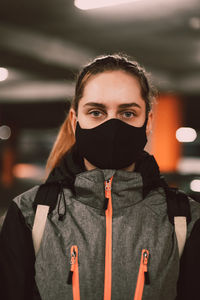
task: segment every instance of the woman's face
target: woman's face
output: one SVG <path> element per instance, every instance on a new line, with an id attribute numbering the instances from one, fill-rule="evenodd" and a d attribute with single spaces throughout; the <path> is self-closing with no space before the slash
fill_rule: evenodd
<path id="1" fill-rule="evenodd" d="M 144 100 L 142 99 L 140 85 L 137 79 L 125 72 L 120 70 L 118 71 L 108 71 L 93 76 L 88 80 L 84 89 L 83 97 L 79 101 L 77 116 L 73 109 L 69 112 L 73 130 L 75 133 L 76 123 L 78 121 L 81 128 L 89 129 L 97 126 L 106 121 L 113 118 L 117 118 L 133 126 L 140 127 L 143 125 L 146 117 L 146 105 Z M 151 130 L 152 122 L 152 113 L 149 113 L 149 116 L 147 126 L 147 134 Z"/>

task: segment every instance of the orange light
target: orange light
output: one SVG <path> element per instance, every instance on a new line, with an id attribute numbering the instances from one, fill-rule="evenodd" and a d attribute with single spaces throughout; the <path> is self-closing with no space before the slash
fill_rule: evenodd
<path id="1" fill-rule="evenodd" d="M 156 159 L 162 172 L 172 172 L 176 171 L 178 162 L 181 154 L 181 143 L 178 142 L 176 138 L 176 133 L 177 129 L 181 127 L 182 117 L 182 103 L 180 98 L 174 95 L 161 95 L 158 100 L 157 106 L 155 104 L 155 109 L 154 128 L 152 136 L 152 152 Z"/>
<path id="2" fill-rule="evenodd" d="M 40 180 L 40 179 L 44 178 L 44 172 L 43 168 L 34 165 L 28 164 L 16 164 L 13 169 L 13 173 L 15 177 L 19 178 L 36 179 Z"/>

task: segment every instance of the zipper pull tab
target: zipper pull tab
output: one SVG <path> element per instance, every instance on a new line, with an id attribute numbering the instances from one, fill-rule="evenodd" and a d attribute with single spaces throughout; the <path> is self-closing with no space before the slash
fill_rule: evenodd
<path id="1" fill-rule="evenodd" d="M 145 250 L 143 253 L 143 258 L 144 272 L 145 280 L 145 284 L 148 285 L 150 284 L 149 274 L 147 266 L 148 264 L 149 254 L 148 250 Z"/>
<path id="2" fill-rule="evenodd" d="M 110 211 L 111 203 L 110 205 L 111 199 L 111 188 L 113 177 L 109 178 L 111 179 L 105 181 L 104 183 L 105 187 L 105 195 L 104 210 L 106 211 Z"/>
<path id="3" fill-rule="evenodd" d="M 72 245 L 71 252 L 71 263 L 70 261 L 71 266 L 68 276 L 67 284 L 71 285 L 72 283 L 72 278 L 75 267 L 76 259 L 76 252 L 74 248 L 73 247 Z"/>
<path id="4" fill-rule="evenodd" d="M 67 283 L 68 285 L 72 285 L 72 279 L 73 273 L 70 269 L 68 276 Z"/>
<path id="5" fill-rule="evenodd" d="M 107 210 L 109 198 L 105 198 L 104 205 L 103 209 L 104 207 L 104 210 Z"/>
<path id="6" fill-rule="evenodd" d="M 105 181 L 105 191 L 110 191 L 111 189 L 111 184 L 112 178 L 110 179 Z"/>
<path id="7" fill-rule="evenodd" d="M 111 193 L 111 188 L 113 177 L 112 177 L 108 180 L 107 180 L 104 182 L 105 186 L 105 198 L 108 198 L 109 200 Z"/>

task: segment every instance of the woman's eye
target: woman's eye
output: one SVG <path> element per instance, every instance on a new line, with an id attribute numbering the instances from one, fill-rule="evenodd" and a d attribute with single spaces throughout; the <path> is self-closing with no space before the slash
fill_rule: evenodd
<path id="1" fill-rule="evenodd" d="M 123 117 L 128 118 L 130 118 L 136 115 L 132 112 L 128 111 L 127 112 L 123 112 L 122 116 L 123 114 Z"/>
<path id="2" fill-rule="evenodd" d="M 98 111 L 93 111 L 89 112 L 89 114 L 95 117 L 100 117 L 102 114 L 102 112 Z"/>

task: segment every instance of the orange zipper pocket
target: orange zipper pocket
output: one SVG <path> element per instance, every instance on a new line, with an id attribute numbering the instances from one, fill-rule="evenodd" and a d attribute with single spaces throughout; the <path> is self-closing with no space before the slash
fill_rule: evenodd
<path id="1" fill-rule="evenodd" d="M 150 284 L 148 269 L 149 251 L 145 249 L 142 250 L 140 265 L 139 270 L 136 287 L 135 293 L 134 300 L 142 300 L 143 291 L 144 287 L 144 284 Z"/>
<path id="2" fill-rule="evenodd" d="M 79 276 L 78 259 L 78 247 L 75 245 L 74 244 L 71 248 L 71 263 L 70 261 L 71 266 L 68 277 L 68 281 L 67 282 L 68 284 L 72 284 L 73 298 L 73 300 L 80 300 L 80 295 L 79 280 Z"/>

